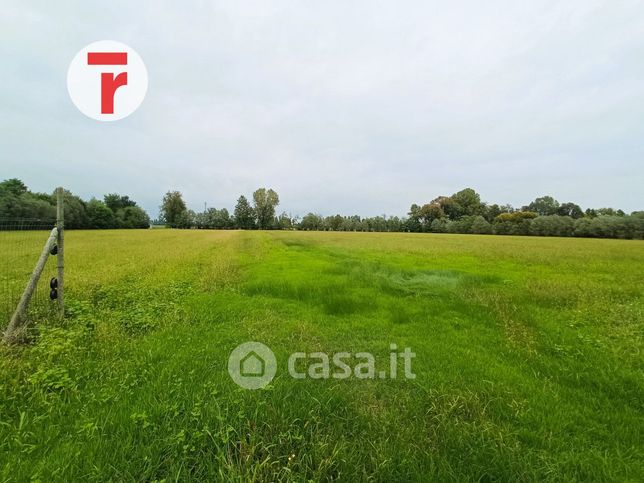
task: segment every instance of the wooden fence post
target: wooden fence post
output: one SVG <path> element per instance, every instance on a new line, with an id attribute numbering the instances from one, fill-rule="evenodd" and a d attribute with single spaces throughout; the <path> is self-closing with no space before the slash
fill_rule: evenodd
<path id="1" fill-rule="evenodd" d="M 57 261 L 58 299 L 57 297 L 60 318 L 64 317 L 64 189 L 61 187 L 57 187 L 57 245 L 58 249 L 57 256 Z"/>
<path id="2" fill-rule="evenodd" d="M 48 257 L 50 256 L 51 249 L 55 245 L 58 234 L 58 229 L 54 226 L 44 246 L 35 268 L 17 306 L 16 310 L 13 315 L 8 327 L 4 334 L 3 339 L 4 343 L 16 343 L 20 338 L 20 333 L 22 328 L 27 321 L 26 312 L 28 306 L 44 268 Z"/>

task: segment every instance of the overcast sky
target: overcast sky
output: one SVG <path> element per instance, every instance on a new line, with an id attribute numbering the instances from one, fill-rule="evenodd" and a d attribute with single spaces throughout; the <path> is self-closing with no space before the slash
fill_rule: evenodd
<path id="1" fill-rule="evenodd" d="M 59 184 L 86 198 L 114 191 L 131 196 L 155 217 L 163 194 L 170 189 L 180 189 L 191 208 L 201 210 L 203 205 L 232 208 L 238 196 L 265 185 L 280 193 L 280 210 L 302 215 L 310 211 L 326 214 L 404 215 L 412 202 L 421 203 L 468 186 L 477 189 L 484 200 L 520 206 L 545 193 L 587 207 L 615 206 L 629 211 L 644 208 L 644 2 L 638 0 L 376 1 L 323 0 L 313 1 L 92 1 L 66 2 L 2 0 L 0 15 L 0 178 L 19 177 L 33 190 L 50 191 Z M 141 54 L 149 73 L 149 90 L 139 110 L 124 120 L 108 123 L 88 119 L 71 103 L 66 86 L 67 69 L 74 55 L 89 42 L 106 39 L 124 42 Z"/>

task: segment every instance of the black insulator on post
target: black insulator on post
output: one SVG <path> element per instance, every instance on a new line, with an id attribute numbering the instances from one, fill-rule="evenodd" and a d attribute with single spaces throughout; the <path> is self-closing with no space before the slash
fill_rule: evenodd
<path id="1" fill-rule="evenodd" d="M 58 297 L 58 293 L 56 288 L 52 288 L 50 292 L 50 299 L 52 300 L 56 300 Z"/>
<path id="2" fill-rule="evenodd" d="M 50 288 L 52 289 L 56 289 L 58 286 L 58 282 L 57 278 L 53 277 L 50 281 Z"/>
<path id="3" fill-rule="evenodd" d="M 51 247 L 50 253 L 53 257 L 54 256 L 58 254 L 58 247 L 59 246 L 55 245 Z"/>

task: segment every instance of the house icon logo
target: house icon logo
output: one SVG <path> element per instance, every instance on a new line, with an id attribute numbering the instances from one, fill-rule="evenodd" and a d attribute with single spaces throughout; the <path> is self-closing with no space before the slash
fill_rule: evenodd
<path id="1" fill-rule="evenodd" d="M 240 364 L 240 374 L 244 377 L 262 377 L 265 372 L 265 362 L 255 351 L 251 351 L 245 356 L 241 359 Z"/>
<path id="2" fill-rule="evenodd" d="M 258 342 L 247 342 L 238 346 L 231 352 L 228 362 L 228 370 L 233 381 L 241 387 L 248 389 L 257 389 L 262 388 L 269 384 L 275 376 L 277 368 L 276 358 L 270 348 L 263 344 Z"/>

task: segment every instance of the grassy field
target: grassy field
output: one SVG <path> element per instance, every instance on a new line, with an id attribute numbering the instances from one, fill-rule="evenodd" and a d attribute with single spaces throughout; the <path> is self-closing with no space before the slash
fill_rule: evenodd
<path id="1" fill-rule="evenodd" d="M 644 477 L 644 389 L 642 329 L 644 325 L 644 242 L 633 241 L 454 235 L 147 230 L 67 232 L 68 319 L 64 322 L 41 322 L 33 346 L 1 350 L 0 359 L 0 480 L 255 480 L 523 480 L 592 480 L 641 481 Z M 334 380 L 293 379 L 286 373 L 290 352 L 372 352 L 378 364 L 389 361 L 389 343 L 411 348 L 417 355 L 412 364 L 416 379 Z M 249 391 L 236 386 L 226 372 L 230 350 L 245 341 L 260 341 L 272 348 L 278 359 L 277 376 L 265 390 Z"/>

